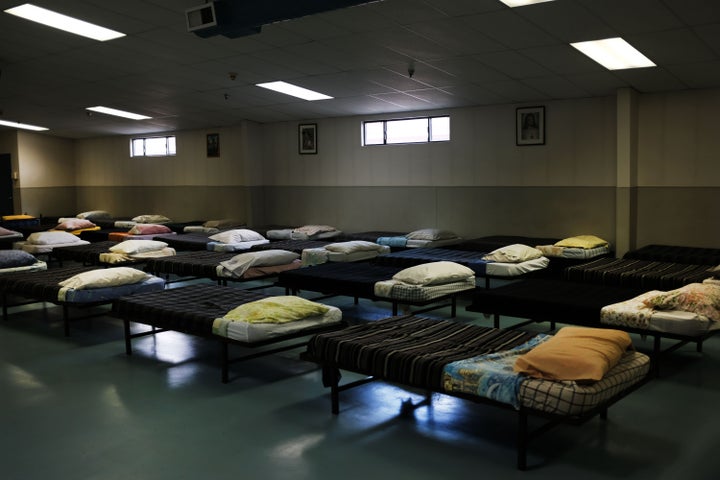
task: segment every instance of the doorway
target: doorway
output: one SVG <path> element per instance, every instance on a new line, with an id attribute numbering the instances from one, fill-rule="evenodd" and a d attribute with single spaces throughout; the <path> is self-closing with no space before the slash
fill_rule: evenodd
<path id="1" fill-rule="evenodd" d="M 12 169 L 11 154 L 0 154 L 0 211 L 2 215 L 14 215 L 13 179 L 12 176 Z"/>

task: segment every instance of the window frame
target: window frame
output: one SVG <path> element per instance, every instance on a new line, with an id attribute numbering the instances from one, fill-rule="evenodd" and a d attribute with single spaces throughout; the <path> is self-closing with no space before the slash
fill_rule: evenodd
<path id="1" fill-rule="evenodd" d="M 130 143 L 130 158 L 143 157 L 159 157 L 176 156 L 177 152 L 177 139 L 175 135 L 157 135 L 159 136 L 136 137 L 131 138 Z M 147 140 L 164 139 L 165 143 L 165 153 L 157 154 L 147 154 Z M 136 141 L 142 141 L 142 153 L 135 152 L 135 145 L 134 147 Z M 170 143 L 174 144 L 174 152 L 170 147 Z M 169 142 L 171 138 L 172 142 Z"/>
<path id="2" fill-rule="evenodd" d="M 361 138 L 362 146 L 366 147 L 392 145 L 412 145 L 443 142 L 450 142 L 450 133 L 449 129 L 450 115 L 431 115 L 433 116 L 408 117 L 380 120 L 371 120 L 363 121 L 361 125 Z M 387 125 L 393 122 L 411 121 L 409 120 L 427 120 L 426 128 L 427 134 L 427 140 L 412 142 L 388 142 L 387 134 L 388 130 Z M 439 118 L 448 118 L 448 139 L 434 140 L 432 137 L 432 120 Z M 367 131 L 366 124 L 382 124 L 382 128 L 383 138 L 382 143 L 367 143 L 366 135 Z"/>

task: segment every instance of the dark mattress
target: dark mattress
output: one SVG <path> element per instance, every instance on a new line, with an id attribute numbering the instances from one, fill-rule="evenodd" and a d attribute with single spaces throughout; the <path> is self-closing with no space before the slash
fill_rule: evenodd
<path id="1" fill-rule="evenodd" d="M 182 277 L 197 277 L 214 279 L 218 279 L 216 269 L 220 262 L 228 260 L 238 254 L 234 252 L 194 251 L 181 251 L 172 256 L 146 259 L 145 267 L 145 271 L 160 276 L 173 274 Z"/>
<path id="2" fill-rule="evenodd" d="M 393 275 L 403 269 L 400 267 L 380 265 L 364 262 L 336 262 L 282 272 L 278 276 L 276 285 L 294 290 L 305 290 L 324 293 L 374 299 L 374 286 L 376 282 L 391 279 Z"/>
<path id="3" fill-rule="evenodd" d="M 112 233 L 123 232 L 127 232 L 129 228 L 106 227 L 99 230 L 87 230 L 81 231 L 79 237 L 83 240 L 95 243 L 100 242 L 108 241 L 109 235 Z"/>
<path id="4" fill-rule="evenodd" d="M 214 336 L 212 332 L 213 321 L 239 305 L 266 297 L 266 295 L 252 291 L 216 285 L 205 285 L 199 284 L 123 297 L 113 302 L 112 312 L 114 316 L 135 322 L 195 335 L 209 337 Z"/>
<path id="5" fill-rule="evenodd" d="M 58 283 L 75 275 L 83 272 L 96 269 L 98 267 L 82 266 L 73 266 L 71 267 L 62 267 L 33 272 L 13 272 L 0 275 L 0 292 L 7 294 L 13 294 L 48 302 L 57 303 L 58 299 L 58 293 L 61 288 Z"/>
<path id="6" fill-rule="evenodd" d="M 584 282 L 603 285 L 613 285 L 640 288 L 647 290 L 671 290 L 690 283 L 700 282 L 711 276 L 707 271 L 717 265 L 700 265 L 644 260 L 608 258 L 601 258 L 596 260 L 565 268 L 563 274 L 564 278 L 571 281 Z"/>
<path id="7" fill-rule="evenodd" d="M 472 269 L 477 275 L 484 276 L 486 269 L 487 261 L 481 258 L 486 254 L 482 252 L 471 251 L 455 250 L 447 248 L 413 248 L 378 256 L 373 259 L 373 263 L 380 265 L 394 266 L 402 269 L 429 262 L 444 261 L 449 261 L 458 263 Z"/>
<path id="8" fill-rule="evenodd" d="M 153 240 L 165 242 L 169 247 L 173 248 L 177 251 L 202 251 L 207 250 L 207 246 L 210 241 L 209 236 L 212 234 L 190 232 L 192 233 L 160 234 L 153 237 Z"/>
<path id="9" fill-rule="evenodd" d="M 347 328 L 339 331 L 314 335 L 309 341 L 306 354 L 307 359 L 364 374 L 407 385 L 437 390 L 441 389 L 443 367 L 450 362 L 505 350 L 524 343 L 536 335 L 518 330 L 504 330 L 450 321 L 434 320 L 414 316 L 389 318 Z"/>
<path id="10" fill-rule="evenodd" d="M 502 235 L 494 235 L 469 239 L 447 247 L 452 249 L 459 250 L 486 252 L 491 252 L 499 248 L 514 244 L 521 244 L 533 247 L 540 245 L 551 245 L 559 241 L 559 238 L 530 237 L 526 236 Z"/>
<path id="11" fill-rule="evenodd" d="M 554 279 L 532 279 L 515 282 L 491 289 L 482 290 L 476 289 L 473 294 L 471 304 L 466 307 L 468 311 L 522 318 L 540 321 L 555 322 L 600 327 L 600 310 L 604 306 L 633 298 L 647 291 L 643 289 L 606 285 L 598 285 Z"/>
<path id="12" fill-rule="evenodd" d="M 397 237 L 404 236 L 409 232 L 381 231 L 364 231 L 366 232 L 344 233 L 338 238 L 338 241 L 352 241 L 356 240 L 367 241 L 376 243 L 379 238 L 384 237 Z"/>
<path id="13" fill-rule="evenodd" d="M 322 248 L 331 243 L 330 241 L 312 240 L 279 240 L 277 241 L 270 241 L 269 243 L 254 245 L 248 251 L 257 251 L 275 249 L 286 250 L 301 254 L 304 249 Z"/>
<path id="14" fill-rule="evenodd" d="M 708 248 L 677 246 L 655 244 L 651 244 L 626 253 L 622 258 L 667 262 L 701 265 L 720 265 L 720 248 Z"/>

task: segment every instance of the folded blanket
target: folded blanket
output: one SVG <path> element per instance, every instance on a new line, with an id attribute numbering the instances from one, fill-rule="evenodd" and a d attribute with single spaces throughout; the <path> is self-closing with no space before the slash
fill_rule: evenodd
<path id="1" fill-rule="evenodd" d="M 406 247 L 408 239 L 404 236 L 396 236 L 392 237 L 379 237 L 376 241 L 378 244 L 393 247 Z"/>
<path id="2" fill-rule="evenodd" d="M 376 282 L 374 286 L 374 294 L 379 297 L 390 298 L 392 294 L 392 290 L 395 285 L 403 283 L 397 280 L 389 279 L 391 280 L 380 281 Z"/>
<path id="3" fill-rule="evenodd" d="M 303 267 L 310 266 L 319 265 L 327 262 L 329 253 L 325 248 L 309 248 L 303 250 L 301 258 Z"/>

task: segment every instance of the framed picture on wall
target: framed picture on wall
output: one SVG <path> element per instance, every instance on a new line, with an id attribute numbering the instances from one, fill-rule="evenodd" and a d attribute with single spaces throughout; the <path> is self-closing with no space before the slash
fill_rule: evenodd
<path id="1" fill-rule="evenodd" d="M 520 146 L 529 145 L 541 145 L 545 144 L 545 106 L 535 106 L 533 107 L 524 107 L 516 109 L 516 145 Z"/>
<path id="2" fill-rule="evenodd" d="M 298 133 L 299 151 L 300 154 L 317 154 L 317 124 L 300 124 Z"/>
<path id="3" fill-rule="evenodd" d="M 215 133 L 210 133 L 212 134 L 207 134 L 207 146 L 206 150 L 207 154 L 207 157 L 219 157 L 220 155 L 219 138 L 219 134 Z"/>

